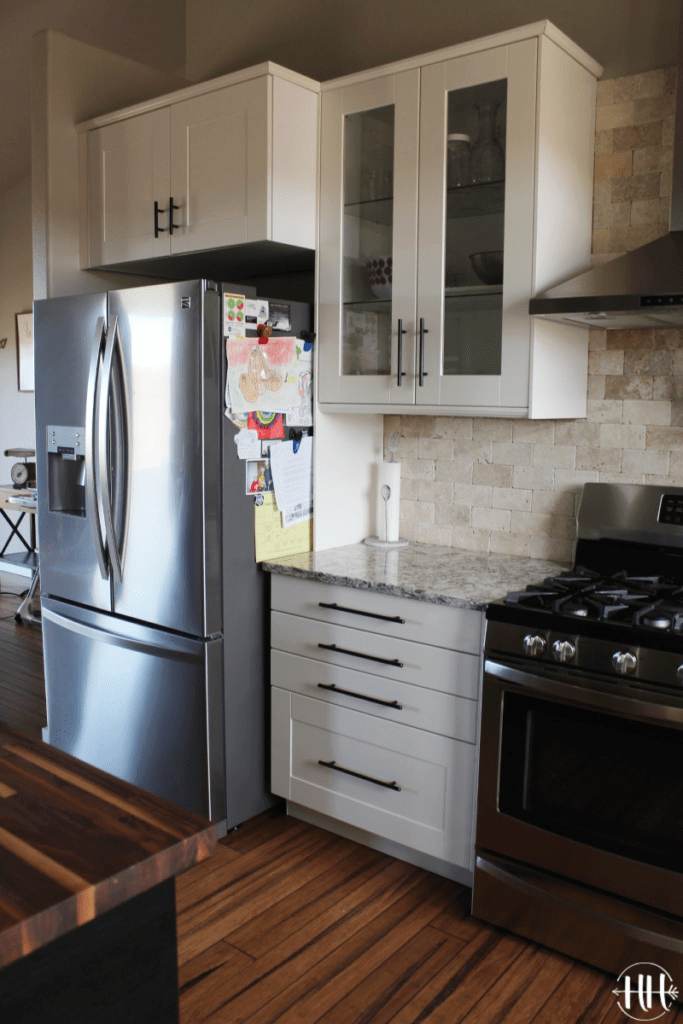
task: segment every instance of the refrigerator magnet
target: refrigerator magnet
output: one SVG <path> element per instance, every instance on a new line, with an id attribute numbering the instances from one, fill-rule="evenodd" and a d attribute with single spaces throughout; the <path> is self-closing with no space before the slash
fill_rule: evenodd
<path id="1" fill-rule="evenodd" d="M 240 325 L 244 328 L 245 320 L 245 296 L 237 294 L 224 293 L 223 298 L 223 308 L 224 334 L 230 334 L 228 327 L 236 325 Z"/>

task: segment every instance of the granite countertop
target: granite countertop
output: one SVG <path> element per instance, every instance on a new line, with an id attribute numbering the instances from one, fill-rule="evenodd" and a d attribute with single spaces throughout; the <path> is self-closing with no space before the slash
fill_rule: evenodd
<path id="1" fill-rule="evenodd" d="M 263 568 L 269 572 L 384 593 L 463 608 L 484 609 L 490 602 L 502 599 L 508 592 L 525 589 L 528 583 L 536 583 L 567 568 L 563 564 L 536 559 L 495 554 L 485 554 L 447 547 L 411 543 L 407 548 L 385 551 L 361 543 L 317 552 L 288 556 L 261 563 Z"/>

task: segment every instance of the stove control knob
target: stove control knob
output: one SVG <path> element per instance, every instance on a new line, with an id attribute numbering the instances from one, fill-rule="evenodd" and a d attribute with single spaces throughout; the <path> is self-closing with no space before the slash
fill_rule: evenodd
<path id="1" fill-rule="evenodd" d="M 563 662 L 567 662 L 573 659 L 576 654 L 576 647 L 570 640 L 558 640 L 553 643 L 552 650 L 553 657 L 556 661 Z"/>
<path id="2" fill-rule="evenodd" d="M 622 675 L 627 675 L 633 673 L 637 666 L 637 660 L 636 656 L 629 652 L 618 652 L 613 655 L 612 664 L 616 672 Z"/>
<path id="3" fill-rule="evenodd" d="M 542 637 L 538 635 L 532 635 L 530 634 L 525 637 L 523 642 L 524 652 L 528 655 L 534 657 L 540 657 L 545 653 L 546 647 L 546 640 Z"/>

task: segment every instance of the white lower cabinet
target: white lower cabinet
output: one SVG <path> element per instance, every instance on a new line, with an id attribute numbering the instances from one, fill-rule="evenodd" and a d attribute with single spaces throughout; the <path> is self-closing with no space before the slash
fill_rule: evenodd
<path id="1" fill-rule="evenodd" d="M 272 717 L 272 791 L 300 806 L 471 872 L 473 865 L 473 814 L 477 755 L 482 613 L 331 585 L 274 576 L 271 647 Z M 419 643 L 412 639 L 419 626 L 432 643 Z M 351 616 L 360 624 L 357 628 L 345 625 Z M 390 623 L 390 636 L 382 631 Z"/>

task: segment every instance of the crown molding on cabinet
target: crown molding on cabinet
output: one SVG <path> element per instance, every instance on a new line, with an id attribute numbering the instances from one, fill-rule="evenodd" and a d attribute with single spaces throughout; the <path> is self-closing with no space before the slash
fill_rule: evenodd
<path id="1" fill-rule="evenodd" d="M 189 86 L 109 113 L 92 118 L 76 125 L 76 130 L 79 134 L 166 107 L 171 103 L 175 104 L 265 75 L 271 75 L 307 89 L 315 93 L 320 93 L 320 83 L 308 77 L 301 75 L 273 62 L 264 63 Z"/>
<path id="2" fill-rule="evenodd" d="M 438 50 L 397 61 L 320 83 L 322 92 L 388 75 L 423 67 L 427 65 L 510 44 L 534 37 L 546 36 L 598 79 L 602 74 L 604 68 L 547 19 L 527 25 Z"/>

